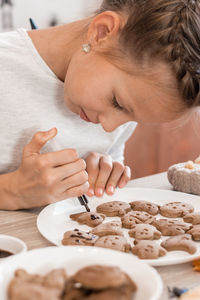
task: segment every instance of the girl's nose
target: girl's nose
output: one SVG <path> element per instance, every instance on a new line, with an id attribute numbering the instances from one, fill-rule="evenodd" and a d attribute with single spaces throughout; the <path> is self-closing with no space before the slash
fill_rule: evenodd
<path id="1" fill-rule="evenodd" d="M 103 128 L 106 132 L 111 132 L 118 128 L 120 126 L 129 121 L 130 120 L 125 120 L 125 118 L 119 118 L 119 117 L 117 118 L 111 115 L 106 117 L 106 116 L 101 118 L 100 116 L 99 119 L 99 120 Z"/>

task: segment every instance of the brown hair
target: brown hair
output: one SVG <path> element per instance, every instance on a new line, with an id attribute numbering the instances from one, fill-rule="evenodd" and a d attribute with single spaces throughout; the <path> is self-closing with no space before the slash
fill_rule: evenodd
<path id="1" fill-rule="evenodd" d="M 143 62 L 146 57 L 149 59 L 161 59 L 170 65 L 177 80 L 178 88 L 185 103 L 186 107 L 200 106 L 200 0 L 104 0 L 98 12 L 99 13 L 109 10 L 121 13 L 125 13 L 128 17 L 127 21 L 120 34 L 119 41 L 128 54 L 136 58 L 139 62 Z"/>

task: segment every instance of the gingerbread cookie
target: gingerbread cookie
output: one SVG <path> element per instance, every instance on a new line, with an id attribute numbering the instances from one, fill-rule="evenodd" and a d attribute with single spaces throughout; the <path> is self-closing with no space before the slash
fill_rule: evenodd
<path id="1" fill-rule="evenodd" d="M 167 217 L 172 218 L 182 217 L 187 214 L 190 213 L 192 213 L 194 210 L 193 206 L 187 203 L 181 202 L 170 202 L 172 203 L 168 203 L 160 207 L 160 214 Z"/>
<path id="2" fill-rule="evenodd" d="M 151 215 L 146 212 L 138 211 L 131 211 L 121 218 L 122 223 L 122 227 L 131 229 L 135 224 L 145 223 L 147 224 L 151 224 L 155 219 L 155 217 Z"/>
<path id="3" fill-rule="evenodd" d="M 122 300 L 132 300 L 133 298 L 133 292 L 130 288 L 125 285 L 122 286 L 118 288 L 111 288 L 99 291 L 94 292 L 85 298 L 81 299 L 84 300 Z M 63 299 L 66 300 L 70 300 L 68 299 Z M 79 299 L 78 297 L 77 299 Z"/>
<path id="4" fill-rule="evenodd" d="M 200 224 L 200 212 L 195 212 L 197 213 L 193 212 L 195 213 L 186 214 L 183 218 L 185 222 L 192 223 L 193 225 L 197 225 Z"/>
<path id="5" fill-rule="evenodd" d="M 159 209 L 158 205 L 157 205 L 154 203 L 147 201 L 139 200 L 141 201 L 133 201 L 128 204 L 130 204 L 132 209 L 135 211 L 144 211 L 150 214 L 151 215 L 155 215 L 159 213 Z"/>
<path id="6" fill-rule="evenodd" d="M 90 231 L 91 233 L 96 235 L 99 236 L 114 235 L 118 235 L 123 236 L 123 232 L 121 228 L 121 222 L 119 221 L 112 221 L 110 222 L 109 222 L 102 224 L 99 225 Z"/>
<path id="7" fill-rule="evenodd" d="M 132 227 L 132 229 L 128 232 L 129 234 L 129 236 L 140 240 L 149 240 L 160 239 L 161 235 L 160 231 L 159 231 L 153 226 L 149 224 L 137 224 Z"/>
<path id="8" fill-rule="evenodd" d="M 192 237 L 195 241 L 199 241 L 200 239 L 200 225 L 193 225 L 190 230 L 187 231 L 187 233 L 192 235 Z"/>
<path id="9" fill-rule="evenodd" d="M 157 243 L 155 241 L 139 240 L 140 241 L 136 240 L 134 242 L 135 246 L 132 249 L 132 253 L 142 259 L 156 259 L 163 256 L 167 253 L 165 249 Z"/>
<path id="10" fill-rule="evenodd" d="M 106 216 L 102 214 L 99 214 L 95 212 L 80 212 L 82 213 L 78 213 L 70 215 L 70 218 L 75 221 L 76 221 L 80 224 L 84 224 L 90 226 L 90 227 L 94 227 L 102 223 Z"/>
<path id="11" fill-rule="evenodd" d="M 104 236 L 99 238 L 95 243 L 94 246 L 98 247 L 107 248 L 124 252 L 129 252 L 131 248 L 130 244 L 128 244 L 126 238 L 121 236 L 107 235 L 109 236 Z"/>
<path id="12" fill-rule="evenodd" d="M 94 234 L 85 232 L 78 229 L 73 229 L 75 230 L 65 232 L 63 237 L 62 244 L 65 245 L 80 245 L 93 246 L 96 241 L 97 241 L 98 237 L 95 235 Z"/>
<path id="13" fill-rule="evenodd" d="M 152 225 L 153 225 L 161 232 L 163 236 L 174 236 L 178 235 L 183 234 L 188 230 L 190 229 L 190 225 L 185 223 L 181 218 L 181 220 L 173 219 L 157 219 L 159 220 L 155 220 Z"/>
<path id="14" fill-rule="evenodd" d="M 123 272 L 117 267 L 107 266 L 95 265 L 91 265 L 93 266 L 88 266 L 78 271 L 73 277 L 73 281 L 76 283 L 80 283 L 84 288 L 88 289 L 97 290 L 109 288 L 116 288 L 127 283 L 127 275 Z"/>
<path id="15" fill-rule="evenodd" d="M 161 246 L 165 248 L 167 251 L 171 251 L 180 250 L 185 251 L 191 254 L 194 254 L 197 250 L 195 243 L 192 240 L 190 235 L 188 234 L 184 234 L 182 235 L 171 237 L 161 243 Z"/>
<path id="16" fill-rule="evenodd" d="M 131 210 L 131 206 L 128 203 L 120 201 L 110 201 L 112 202 L 108 202 L 98 205 L 100 206 L 97 206 L 96 210 L 98 213 L 102 213 L 106 215 L 107 216 L 113 217 L 116 216 L 122 216 L 124 215 Z"/>

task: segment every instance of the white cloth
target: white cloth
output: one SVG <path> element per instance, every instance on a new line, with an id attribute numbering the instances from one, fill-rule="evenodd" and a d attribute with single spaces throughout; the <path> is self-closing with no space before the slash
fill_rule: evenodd
<path id="1" fill-rule="evenodd" d="M 45 146 L 43 152 L 60 150 L 66 148 L 75 148 L 81 157 L 84 157 L 92 151 L 110 154 L 114 160 L 123 161 L 124 143 L 130 136 L 138 123 L 131 122 L 123 125 L 111 133 L 106 133 L 98 123 L 98 125 L 85 122 L 80 117 L 69 111 L 64 102 L 64 85 L 51 70 L 40 56 L 25 29 L 19 29 L 15 31 L 0 34 L 0 173 L 6 173 L 17 169 L 20 164 L 23 147 L 28 143 L 35 132 L 42 130 L 48 130 L 55 126 L 58 130 L 58 134 L 55 138 L 55 142 L 51 141 Z"/>

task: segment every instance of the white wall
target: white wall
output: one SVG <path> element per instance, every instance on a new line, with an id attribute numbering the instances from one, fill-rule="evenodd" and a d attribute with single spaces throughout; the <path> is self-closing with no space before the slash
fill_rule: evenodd
<path id="1" fill-rule="evenodd" d="M 28 22 L 29 17 L 32 17 L 39 28 L 43 28 L 48 27 L 50 22 L 51 18 L 55 16 L 59 21 L 60 24 L 69 22 L 91 14 L 94 10 L 100 6 L 101 0 L 12 0 L 14 4 L 13 9 L 13 20 L 14 28 L 22 27 L 26 28 L 30 28 L 29 21 Z M 0 8 L 0 29 L 2 32 L 2 12 Z"/>

